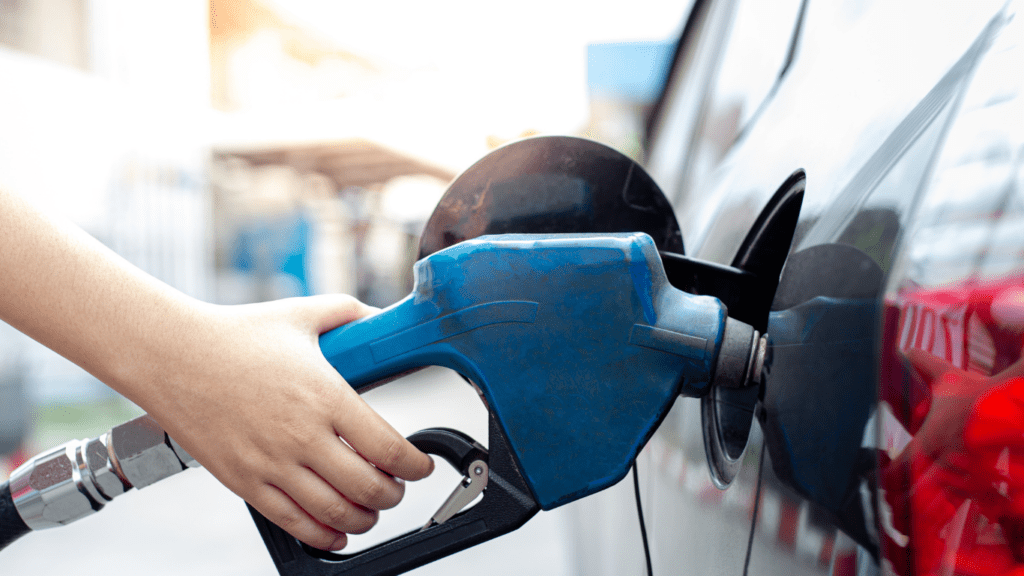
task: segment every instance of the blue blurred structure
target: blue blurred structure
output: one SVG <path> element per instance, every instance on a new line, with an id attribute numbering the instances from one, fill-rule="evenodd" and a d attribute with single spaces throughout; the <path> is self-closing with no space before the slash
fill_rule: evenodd
<path id="1" fill-rule="evenodd" d="M 644 121 L 666 82 L 675 51 L 676 41 L 644 41 L 621 43 L 594 44 L 587 46 L 587 80 L 590 102 L 590 119 L 583 135 L 609 145 L 634 159 L 642 157 L 641 135 L 644 129 Z"/>
<path id="2" fill-rule="evenodd" d="M 258 280 L 269 280 L 279 274 L 283 274 L 294 280 L 295 296 L 308 296 L 312 294 L 307 269 L 307 257 L 309 250 L 311 234 L 311 224 L 309 218 L 301 212 L 296 212 L 280 218 L 269 220 L 256 220 L 241 226 L 235 239 L 232 257 L 232 265 L 238 271 L 252 275 Z"/>
<path id="3" fill-rule="evenodd" d="M 595 44 L 587 46 L 587 83 L 592 96 L 630 101 L 637 103 L 652 103 L 658 96 L 667 78 L 676 45 L 674 41 L 650 41 L 619 43 Z"/>

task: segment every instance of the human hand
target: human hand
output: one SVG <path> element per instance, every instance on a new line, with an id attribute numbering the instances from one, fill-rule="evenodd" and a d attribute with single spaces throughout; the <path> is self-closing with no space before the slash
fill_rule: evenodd
<path id="1" fill-rule="evenodd" d="M 319 334 L 374 311 L 349 296 L 329 295 L 231 307 L 200 304 L 189 329 L 171 327 L 182 339 L 161 350 L 147 350 L 156 357 L 149 387 L 136 399 L 183 447 L 227 487 L 247 501 L 262 514 L 300 540 L 320 549 L 338 550 L 346 546 L 346 533 L 364 533 L 376 523 L 379 510 L 394 507 L 404 495 L 404 480 L 417 480 L 429 475 L 434 466 L 430 457 L 418 451 L 364 402 L 324 358 L 317 343 Z"/>

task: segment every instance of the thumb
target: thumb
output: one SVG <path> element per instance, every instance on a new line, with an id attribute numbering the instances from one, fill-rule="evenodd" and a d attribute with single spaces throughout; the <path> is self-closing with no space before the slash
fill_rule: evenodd
<path id="1" fill-rule="evenodd" d="M 352 296 L 343 294 L 326 294 L 297 299 L 297 303 L 301 310 L 300 312 L 310 323 L 318 335 L 352 321 L 377 312 L 379 309 L 366 305 Z"/>

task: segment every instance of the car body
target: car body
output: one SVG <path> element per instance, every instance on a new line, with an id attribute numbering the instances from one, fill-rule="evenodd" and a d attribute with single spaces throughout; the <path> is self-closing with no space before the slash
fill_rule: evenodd
<path id="1" fill-rule="evenodd" d="M 649 121 L 645 165 L 674 205 L 688 255 L 770 276 L 748 321 L 769 334 L 771 345 L 763 385 L 756 393 L 721 392 L 703 400 L 680 398 L 639 460 L 644 511 L 655 574 L 733 575 L 776 574 L 1001 574 L 1024 570 L 1024 469 L 1024 359 L 1024 30 L 1019 2 L 949 2 L 696 0 L 689 11 L 667 85 Z M 624 483 L 575 507 L 576 551 L 581 574 L 642 573 L 643 557 L 631 487 Z"/>

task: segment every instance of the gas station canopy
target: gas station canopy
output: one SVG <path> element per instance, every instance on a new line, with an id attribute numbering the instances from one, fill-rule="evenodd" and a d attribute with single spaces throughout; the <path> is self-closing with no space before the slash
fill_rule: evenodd
<path id="1" fill-rule="evenodd" d="M 373 142 L 361 139 L 258 147 L 218 147 L 213 150 L 214 161 L 224 161 L 234 158 L 244 160 L 253 166 L 280 165 L 289 166 L 302 173 L 311 172 L 319 173 L 333 180 L 339 190 L 349 186 L 369 187 L 386 182 L 395 177 L 409 175 L 429 175 L 446 182 L 454 178 L 455 173 L 448 169 L 436 166 Z"/>

